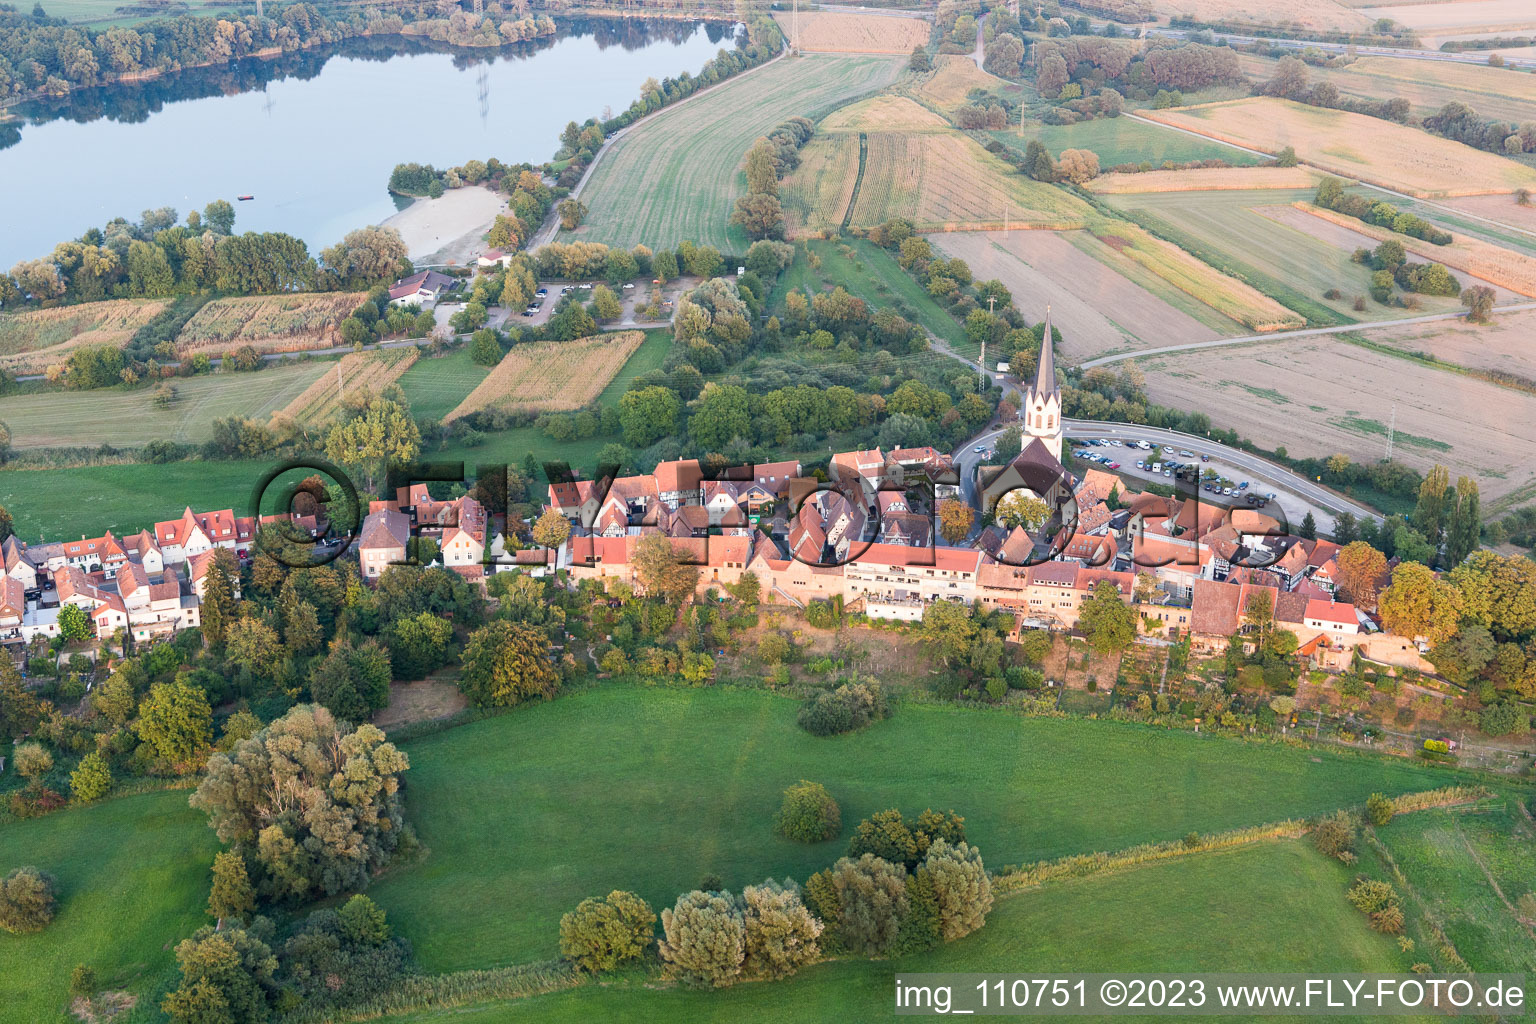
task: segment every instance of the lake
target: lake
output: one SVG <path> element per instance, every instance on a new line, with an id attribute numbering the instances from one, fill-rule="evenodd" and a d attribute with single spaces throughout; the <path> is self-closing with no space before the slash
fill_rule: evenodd
<path id="1" fill-rule="evenodd" d="M 137 220 L 143 210 L 171 205 L 181 216 L 220 197 L 236 204 L 236 230 L 283 231 L 304 238 L 313 254 L 355 227 L 381 221 L 398 208 L 385 186 L 394 164 L 413 161 L 451 167 L 473 158 L 539 162 L 554 156 L 564 124 L 628 107 L 646 78 L 693 74 L 722 48 L 732 46 L 731 25 L 597 20 L 563 24 L 556 39 L 492 52 L 448 50 L 405 38 L 354 40 L 331 48 L 213 69 L 198 69 L 137 85 L 84 91 L 64 101 L 21 106 L 20 140 L 0 150 L 0 195 L 8 196 L 0 236 L 0 268 L 49 253 L 54 245 L 119 216 Z"/>

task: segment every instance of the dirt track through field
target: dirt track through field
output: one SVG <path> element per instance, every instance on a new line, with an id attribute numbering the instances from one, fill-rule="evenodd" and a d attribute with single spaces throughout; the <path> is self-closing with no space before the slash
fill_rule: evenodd
<path id="1" fill-rule="evenodd" d="M 1008 287 L 1019 307 L 1031 321 L 1041 321 L 1047 303 L 1051 304 L 1053 324 L 1062 331 L 1061 357 L 1063 362 L 1083 360 L 1106 352 L 1216 339 L 1221 335 L 1097 261 L 1073 245 L 1068 233 L 1037 231 L 948 233 L 927 236 L 944 254 L 965 260 L 977 280 L 996 278 Z"/>
<path id="2" fill-rule="evenodd" d="M 1374 461 L 1385 456 L 1388 426 L 1395 421 L 1394 458 L 1422 471 L 1437 463 L 1449 466 L 1452 477 L 1465 473 L 1478 479 L 1485 505 L 1536 480 L 1536 396 L 1323 336 L 1223 351 L 1197 351 L 1140 360 L 1150 398 L 1161 405 L 1207 410 L 1215 425 L 1232 428 L 1267 450 L 1283 444 L 1293 456 L 1343 453 L 1358 461 Z"/>

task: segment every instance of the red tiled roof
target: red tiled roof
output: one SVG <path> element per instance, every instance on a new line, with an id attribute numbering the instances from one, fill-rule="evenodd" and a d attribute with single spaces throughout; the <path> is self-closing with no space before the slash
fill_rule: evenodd
<path id="1" fill-rule="evenodd" d="M 1354 604 L 1313 599 L 1308 602 L 1306 613 L 1306 619 L 1348 626 L 1358 626 L 1359 622 Z"/>

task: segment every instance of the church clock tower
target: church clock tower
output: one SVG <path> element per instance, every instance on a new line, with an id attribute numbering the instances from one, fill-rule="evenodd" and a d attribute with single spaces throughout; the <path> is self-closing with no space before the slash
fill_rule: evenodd
<path id="1" fill-rule="evenodd" d="M 1024 405 L 1021 414 L 1025 447 L 1033 437 L 1039 439 L 1059 463 L 1062 449 L 1061 396 L 1055 373 L 1050 310 L 1047 306 L 1037 370 L 1033 384 L 1026 389 Z"/>

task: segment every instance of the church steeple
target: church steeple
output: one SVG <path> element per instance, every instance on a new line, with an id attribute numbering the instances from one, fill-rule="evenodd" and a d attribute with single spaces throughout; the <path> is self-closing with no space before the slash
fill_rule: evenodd
<path id="1" fill-rule="evenodd" d="M 1048 303 L 1046 311 L 1040 353 L 1033 391 L 1038 394 L 1046 395 L 1057 391 L 1057 385 L 1053 351 L 1051 320 L 1051 311 Z"/>
<path id="2" fill-rule="evenodd" d="M 1038 438 L 1059 462 L 1062 448 L 1061 397 L 1055 371 L 1050 309 L 1048 304 L 1046 312 L 1035 380 L 1025 392 L 1025 405 L 1021 411 L 1026 446 L 1030 438 Z"/>

